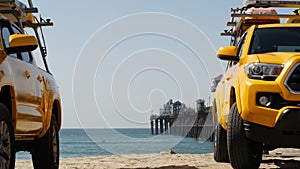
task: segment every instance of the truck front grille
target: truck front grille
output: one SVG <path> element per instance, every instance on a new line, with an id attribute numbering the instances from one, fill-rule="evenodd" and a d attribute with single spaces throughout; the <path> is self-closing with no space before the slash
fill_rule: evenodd
<path id="1" fill-rule="evenodd" d="M 296 94 L 300 94 L 300 63 L 297 63 L 291 71 L 288 76 L 285 82 L 286 87 L 293 93 Z"/>

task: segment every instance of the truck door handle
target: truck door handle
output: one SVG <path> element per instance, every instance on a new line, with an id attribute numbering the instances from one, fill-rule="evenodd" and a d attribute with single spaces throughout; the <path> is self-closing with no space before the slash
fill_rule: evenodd
<path id="1" fill-rule="evenodd" d="M 24 72 L 24 76 L 28 79 L 32 76 L 30 74 L 27 70 Z"/>
<path id="2" fill-rule="evenodd" d="M 43 78 L 39 75 L 38 74 L 37 80 L 41 83 L 43 80 Z"/>

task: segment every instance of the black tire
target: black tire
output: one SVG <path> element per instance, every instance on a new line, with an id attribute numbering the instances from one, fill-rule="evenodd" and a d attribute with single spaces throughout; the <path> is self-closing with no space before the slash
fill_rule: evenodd
<path id="1" fill-rule="evenodd" d="M 8 110 L 5 105 L 0 103 L 0 168 L 3 169 L 14 169 L 15 165 L 15 142 L 14 131 L 12 123 L 12 119 Z"/>
<path id="2" fill-rule="evenodd" d="M 32 157 L 33 165 L 35 169 L 58 169 L 59 167 L 59 141 L 58 128 L 56 118 L 57 117 L 53 116 L 52 115 L 51 124 L 46 134 L 41 138 L 35 141 L 34 142 L 32 146 Z"/>
<path id="3" fill-rule="evenodd" d="M 222 126 L 218 123 L 217 125 L 216 123 L 216 128 L 214 136 L 214 160 L 217 162 L 229 162 L 228 152 L 227 149 L 227 145 L 226 130 L 224 130 Z"/>
<path id="4" fill-rule="evenodd" d="M 236 103 L 234 103 L 231 108 L 230 113 L 228 118 L 228 122 L 227 127 L 228 125 L 227 134 L 227 144 L 229 157 L 231 165 L 234 169 L 258 169 L 262 160 L 262 144 L 258 143 L 255 142 L 247 138 L 245 132 L 243 124 L 243 119 L 241 118 L 239 113 L 237 107 Z"/>

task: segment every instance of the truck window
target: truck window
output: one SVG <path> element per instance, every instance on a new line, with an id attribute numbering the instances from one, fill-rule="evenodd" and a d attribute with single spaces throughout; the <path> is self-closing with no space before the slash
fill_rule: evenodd
<path id="1" fill-rule="evenodd" d="M 45 70 L 46 70 L 45 65 L 42 59 L 42 55 L 39 49 L 37 49 L 33 51 L 32 50 L 31 54 L 33 58 L 34 58 L 37 65 L 40 69 Z M 31 28 L 25 28 L 24 30 L 27 34 L 34 35 L 35 35 L 35 33 L 33 29 Z"/>
<path id="2" fill-rule="evenodd" d="M 245 33 L 240 39 L 237 45 L 238 49 L 238 50 L 237 54 L 239 58 L 241 57 L 243 49 L 244 49 L 245 40 L 246 40 L 247 33 Z M 229 68 L 237 64 L 239 62 L 235 61 L 230 61 L 229 64 Z"/>
<path id="3" fill-rule="evenodd" d="M 247 33 L 245 33 L 242 37 L 238 43 L 237 48 L 238 46 L 238 56 L 241 57 L 242 52 L 244 48 L 244 44 L 246 39 Z"/>
<path id="4" fill-rule="evenodd" d="M 257 29 L 253 37 L 251 46 L 249 52 L 249 54 L 255 54 L 271 52 L 300 52 L 300 28 L 294 27 L 284 27 L 280 28 L 263 28 Z"/>
<path id="5" fill-rule="evenodd" d="M 11 35 L 9 29 L 9 28 L 4 26 L 3 28 L 2 26 L 2 33 L 1 31 L 2 35 L 2 39 L 4 48 L 5 48 L 9 47 L 9 36 Z M 14 58 L 18 58 L 17 54 L 10 54 L 9 56 Z"/>

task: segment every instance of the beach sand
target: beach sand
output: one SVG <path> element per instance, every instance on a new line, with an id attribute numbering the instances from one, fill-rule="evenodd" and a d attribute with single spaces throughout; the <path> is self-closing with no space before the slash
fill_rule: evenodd
<path id="1" fill-rule="evenodd" d="M 128 169 L 193 169 L 222 169 L 231 168 L 230 164 L 224 163 L 218 163 L 213 160 L 213 154 L 173 154 L 170 152 L 164 152 L 159 154 L 135 155 L 129 155 L 123 156 L 117 155 L 107 156 L 87 157 L 71 158 L 67 158 L 61 159 L 60 164 L 60 169 Z M 270 151 L 269 155 L 264 155 L 262 164 L 261 164 L 260 168 L 269 169 L 278 168 L 291 169 L 300 168 L 300 149 L 279 149 L 272 151 Z M 16 169 L 33 169 L 31 161 L 27 160 L 18 160 L 16 163 Z"/>

